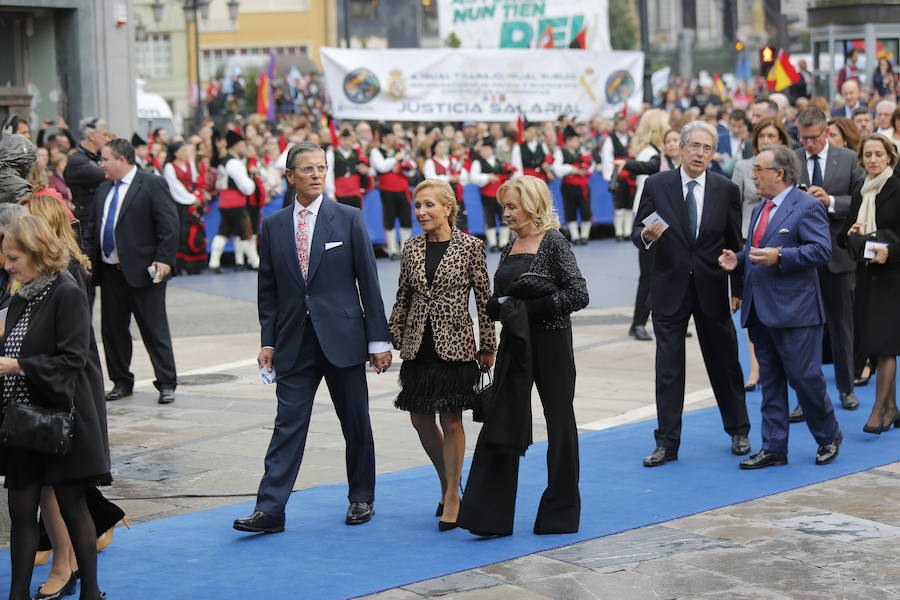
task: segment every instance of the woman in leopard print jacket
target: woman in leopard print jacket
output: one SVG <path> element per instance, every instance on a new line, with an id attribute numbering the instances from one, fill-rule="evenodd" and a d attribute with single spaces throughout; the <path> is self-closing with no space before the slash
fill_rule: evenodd
<path id="1" fill-rule="evenodd" d="M 454 528 L 459 504 L 459 488 L 465 444 L 461 413 L 470 406 L 480 370 L 487 371 L 492 364 L 496 346 L 495 327 L 485 308 L 491 292 L 483 241 L 454 228 L 458 206 L 455 194 L 447 182 L 436 180 L 425 180 L 414 191 L 415 216 L 425 233 L 411 239 L 404 245 L 397 297 L 389 323 L 395 347 L 400 350 L 403 361 L 400 373 L 401 392 L 394 403 L 398 408 L 409 411 L 413 425 L 440 478 L 442 493 L 436 516 L 443 516 L 439 526 L 442 531 Z M 479 323 L 480 349 L 476 350 L 472 319 L 468 311 L 470 290 L 474 290 Z M 435 413 L 439 414 L 440 427 L 435 420 Z"/>

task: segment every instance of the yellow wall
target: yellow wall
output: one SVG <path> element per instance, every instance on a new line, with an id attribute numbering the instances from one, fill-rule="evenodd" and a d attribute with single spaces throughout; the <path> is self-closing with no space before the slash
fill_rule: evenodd
<path id="1" fill-rule="evenodd" d="M 214 48 L 303 45 L 307 47 L 310 58 L 320 66 L 319 47 L 336 45 L 336 20 L 333 3 L 326 0 L 311 1 L 309 11 L 253 13 L 241 11 L 233 31 L 219 32 L 204 32 L 201 26 L 200 43 L 201 49 Z"/>

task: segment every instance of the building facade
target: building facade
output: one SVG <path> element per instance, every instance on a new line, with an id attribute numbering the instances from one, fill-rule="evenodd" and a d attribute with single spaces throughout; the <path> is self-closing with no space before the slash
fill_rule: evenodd
<path id="1" fill-rule="evenodd" d="M 130 0 L 42 0 L 20 1 L 0 0 L 0 53 L 5 58 L 0 63 L 0 115 L 17 114 L 29 120 L 34 130 L 43 122 L 61 116 L 74 128 L 83 116 L 101 116 L 109 122 L 110 130 L 129 137 L 136 124 L 136 101 L 131 4 Z"/>
<path id="2" fill-rule="evenodd" d="M 334 0 L 199 0 L 200 9 L 195 22 L 192 7 L 185 8 L 185 2 L 170 0 L 134 0 L 135 19 L 142 24 L 136 42 L 139 76 L 146 80 L 145 92 L 163 95 L 176 113 L 186 118 L 196 107 L 196 90 L 191 83 L 197 80 L 196 69 L 199 65 L 201 90 L 205 89 L 206 83 L 236 71 L 245 76 L 266 68 L 271 54 L 275 54 L 279 73 L 297 65 L 303 72 L 320 67 L 319 48 L 337 44 L 337 18 Z M 199 41 L 194 39 L 195 25 L 199 31 Z"/>

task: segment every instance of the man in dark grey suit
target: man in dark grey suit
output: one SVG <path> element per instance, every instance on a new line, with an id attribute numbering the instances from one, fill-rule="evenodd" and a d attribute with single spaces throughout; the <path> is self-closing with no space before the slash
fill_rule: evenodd
<path id="1" fill-rule="evenodd" d="M 801 112 L 797 118 L 801 148 L 794 151 L 804 166 L 801 170 L 801 181 L 808 186 L 808 193 L 823 203 L 827 210 L 833 251 L 827 266 L 820 268 L 819 272 L 834 366 L 835 380 L 843 408 L 849 410 L 858 409 L 859 402 L 853 390 L 854 367 L 853 354 L 853 307 L 856 263 L 852 260 L 846 250 L 839 247 L 837 241 L 850 206 L 850 196 L 863 182 L 865 175 L 858 163 L 856 153 L 848 149 L 832 146 L 827 141 L 827 116 L 820 109 L 810 108 Z M 804 421 L 802 408 L 798 406 L 791 414 L 791 422 Z"/>
<path id="2" fill-rule="evenodd" d="M 373 515 L 375 472 L 374 446 L 369 416 L 365 364 L 367 359 L 378 374 L 391 364 L 391 343 L 380 291 L 373 251 L 360 210 L 323 199 L 327 167 L 324 151 L 314 143 L 304 142 L 292 147 L 287 156 L 286 177 L 296 190 L 296 201 L 263 221 L 260 239 L 260 263 L 258 277 L 258 309 L 261 327 L 261 349 L 257 363 L 276 379 L 277 412 L 275 426 L 265 461 L 265 472 L 259 487 L 255 511 L 248 517 L 234 520 L 234 528 L 241 531 L 273 533 L 284 531 L 284 510 L 300 468 L 316 389 L 324 376 L 345 438 L 350 505 L 345 519 L 348 525 L 366 523 Z"/>

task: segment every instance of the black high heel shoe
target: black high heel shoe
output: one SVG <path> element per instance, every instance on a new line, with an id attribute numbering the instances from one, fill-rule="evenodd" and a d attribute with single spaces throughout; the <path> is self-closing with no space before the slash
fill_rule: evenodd
<path id="1" fill-rule="evenodd" d="M 65 585 L 59 590 L 53 593 L 45 593 L 40 590 L 44 586 L 39 587 L 38 592 L 32 598 L 32 600 L 59 600 L 67 596 L 75 594 L 75 590 L 77 583 L 79 573 L 76 571 L 71 574 L 69 579 Z"/>
<path id="2" fill-rule="evenodd" d="M 443 515 L 444 505 L 441 501 L 437 507 L 435 514 L 436 517 L 439 517 Z"/>
<path id="3" fill-rule="evenodd" d="M 457 522 L 446 522 L 441 519 L 438 524 L 439 531 L 443 532 L 458 528 Z"/>
<path id="4" fill-rule="evenodd" d="M 744 387 L 744 391 L 747 392 L 751 392 L 755 391 L 758 385 L 758 381 L 757 383 L 745 383 Z"/>

